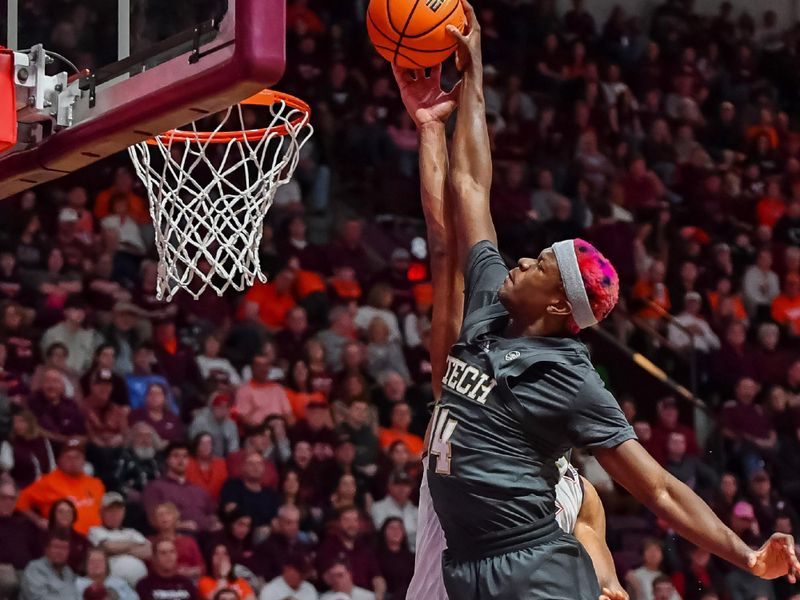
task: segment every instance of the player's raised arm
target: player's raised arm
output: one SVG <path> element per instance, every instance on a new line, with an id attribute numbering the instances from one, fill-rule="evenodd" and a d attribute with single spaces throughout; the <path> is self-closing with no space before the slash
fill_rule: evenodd
<path id="1" fill-rule="evenodd" d="M 463 280 L 456 258 L 457 238 L 453 223 L 452 207 L 447 184 L 448 160 L 445 123 L 455 109 L 459 86 L 446 93 L 441 88 L 441 65 L 433 68 L 427 78 L 422 70 L 413 72 L 393 67 L 404 104 L 417 127 L 419 136 L 419 161 L 422 205 L 426 223 L 428 246 L 431 262 L 433 294 L 433 310 L 430 349 L 434 398 L 439 399 L 448 351 L 457 338 L 463 314 Z"/>
<path id="2" fill-rule="evenodd" d="M 614 479 L 659 517 L 667 521 L 676 532 L 694 544 L 761 578 L 771 579 L 787 575 L 793 584 L 800 572 L 800 564 L 795 554 L 794 541 L 791 535 L 775 534 L 758 550 L 751 549 L 731 530 L 723 524 L 709 507 L 687 486 L 667 472 L 634 440 L 629 440 L 613 448 L 595 448 L 593 452 L 600 463 Z"/>
<path id="3" fill-rule="evenodd" d="M 581 477 L 584 492 L 583 501 L 575 525 L 573 534 L 590 555 L 602 592 L 599 600 L 629 600 L 629 596 L 618 580 L 612 555 L 606 543 L 606 520 L 603 506 L 595 488 L 589 481 Z"/>
<path id="4" fill-rule="evenodd" d="M 448 30 L 457 40 L 456 63 L 463 76 L 459 99 L 459 110 L 454 136 L 450 168 L 450 184 L 454 192 L 455 216 L 459 241 L 460 264 L 464 264 L 467 254 L 474 244 L 483 240 L 489 240 L 496 243 L 496 233 L 491 218 L 489 201 L 492 176 L 492 164 L 483 90 L 483 73 L 479 24 L 472 8 L 467 2 L 463 2 L 468 23 L 468 30 L 463 34 L 454 27 L 449 25 Z"/>

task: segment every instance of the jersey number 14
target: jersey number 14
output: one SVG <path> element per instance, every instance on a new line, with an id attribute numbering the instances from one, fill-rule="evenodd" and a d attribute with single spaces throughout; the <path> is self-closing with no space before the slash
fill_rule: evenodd
<path id="1" fill-rule="evenodd" d="M 436 406 L 433 416 L 432 433 L 429 442 L 429 446 L 428 450 L 429 454 L 436 457 L 436 461 L 435 472 L 438 474 L 449 475 L 451 471 L 451 460 L 452 450 L 450 440 L 457 425 L 457 420 L 449 418 L 449 409 Z"/>

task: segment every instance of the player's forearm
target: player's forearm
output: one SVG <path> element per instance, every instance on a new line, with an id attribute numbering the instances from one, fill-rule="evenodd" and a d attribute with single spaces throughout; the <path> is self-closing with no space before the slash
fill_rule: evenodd
<path id="1" fill-rule="evenodd" d="M 576 539 L 583 545 L 590 557 L 594 567 L 598 582 L 601 588 L 610 588 L 616 586 L 621 587 L 617 578 L 615 567 L 611 553 L 604 540 L 599 533 L 587 525 L 578 523 L 573 533 Z"/>

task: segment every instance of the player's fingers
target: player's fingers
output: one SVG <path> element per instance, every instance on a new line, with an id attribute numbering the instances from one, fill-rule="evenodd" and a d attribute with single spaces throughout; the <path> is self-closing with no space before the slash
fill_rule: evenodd
<path id="1" fill-rule="evenodd" d="M 449 25 L 445 28 L 447 32 L 454 36 L 459 44 L 464 45 L 467 43 L 467 39 L 458 28 L 453 25 Z"/>
<path id="2" fill-rule="evenodd" d="M 468 0 L 461 0 L 461 3 L 466 16 L 467 22 L 470 26 L 471 31 L 473 24 L 477 24 L 477 18 L 474 9 L 471 4 Z"/>
<path id="3" fill-rule="evenodd" d="M 460 93 L 463 82 L 463 80 L 459 80 L 453 87 L 446 95 L 447 99 L 452 100 L 457 102 L 459 98 Z"/>
<path id="4" fill-rule="evenodd" d="M 402 85 L 406 85 L 412 83 L 413 81 L 411 73 L 408 69 L 404 68 L 392 63 L 391 65 L 394 76 L 397 82 Z"/>

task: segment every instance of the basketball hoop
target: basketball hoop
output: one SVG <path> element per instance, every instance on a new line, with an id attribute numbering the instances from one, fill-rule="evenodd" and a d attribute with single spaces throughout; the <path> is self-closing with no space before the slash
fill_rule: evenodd
<path id="1" fill-rule="evenodd" d="M 184 289 L 196 299 L 209 287 L 221 295 L 229 288 L 241 291 L 258 280 L 267 281 L 261 271 L 259 253 L 264 220 L 277 188 L 289 181 L 298 163 L 300 150 L 313 132 L 308 105 L 295 97 L 271 90 L 265 90 L 227 109 L 218 125 L 210 131 L 202 131 L 199 119 L 186 128 L 171 130 L 130 147 L 129 152 L 138 175 L 147 189 L 159 260 L 157 291 L 158 298 L 170 300 L 179 289 Z M 252 107 L 265 113 L 269 125 L 262 128 L 247 127 L 251 116 L 243 107 Z"/>

